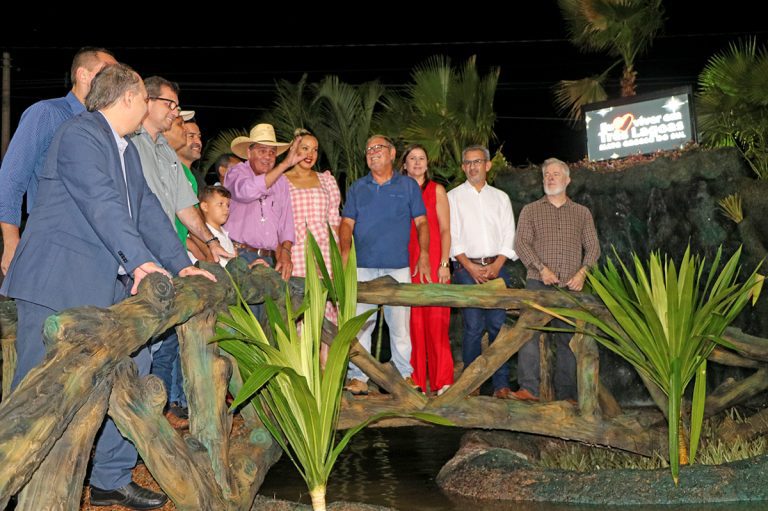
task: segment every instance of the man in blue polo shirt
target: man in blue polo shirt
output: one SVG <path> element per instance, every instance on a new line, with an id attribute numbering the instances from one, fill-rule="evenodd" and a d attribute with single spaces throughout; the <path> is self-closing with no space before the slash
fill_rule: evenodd
<path id="1" fill-rule="evenodd" d="M 410 237 L 411 219 L 415 223 L 421 251 L 417 269 L 422 282 L 431 282 L 428 250 L 429 244 L 429 234 L 426 217 L 426 211 L 418 185 L 415 180 L 394 172 L 393 167 L 396 151 L 390 138 L 380 135 L 373 135 L 367 142 L 365 151 L 370 173 L 352 184 L 347 193 L 340 229 L 340 249 L 345 264 L 354 235 L 358 269 L 358 281 L 367 281 L 387 275 L 402 283 L 410 283 L 408 246 Z M 410 308 L 401 306 L 384 306 L 384 317 L 389 328 L 392 362 L 408 384 L 415 387 L 411 378 L 413 370 L 410 363 L 411 345 L 409 326 Z M 349 379 L 345 388 L 355 395 L 368 394 L 367 376 L 355 365 L 350 362 Z M 359 343 L 370 352 L 371 336 L 376 320 L 375 314 L 364 326 L 358 337 Z M 370 304 L 358 304 L 357 313 L 377 307 Z"/>

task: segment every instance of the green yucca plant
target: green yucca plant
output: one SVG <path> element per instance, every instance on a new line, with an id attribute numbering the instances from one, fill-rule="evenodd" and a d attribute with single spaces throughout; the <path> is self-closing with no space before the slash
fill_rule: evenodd
<path id="1" fill-rule="evenodd" d="M 374 310 L 355 316 L 357 301 L 357 279 L 355 250 L 351 249 L 346 267 L 342 265 L 340 252 L 331 234 L 331 259 L 333 274 L 332 279 L 325 266 L 320 249 L 312 235 L 308 233 L 307 242 L 305 291 L 301 306 L 294 313 L 286 285 L 286 316 L 282 317 L 276 305 L 267 298 L 266 310 L 276 346 L 271 346 L 262 328 L 237 290 L 240 304 L 229 307 L 229 314 L 220 315 L 215 341 L 237 360 L 244 384 L 232 404 L 232 408 L 251 402 L 265 426 L 294 464 L 307 484 L 314 510 L 324 510 L 327 481 L 336 459 L 353 436 L 368 424 L 393 413 L 380 413 L 349 430 L 337 441 L 336 434 L 343 386 L 348 365 L 350 344 Z M 339 307 L 338 332 L 331 345 L 324 371 L 320 365 L 321 332 L 327 296 Z M 421 413 L 411 413 L 403 415 L 445 425 L 451 424 L 438 416 Z M 300 331 L 295 326 L 300 316 L 302 324 Z M 318 271 L 324 276 L 322 283 Z"/>
<path id="2" fill-rule="evenodd" d="M 689 383 L 695 377 L 690 424 L 690 462 L 694 461 L 701 432 L 706 394 L 706 360 L 717 343 L 728 345 L 721 337 L 724 330 L 751 299 L 754 304 L 760 293 L 764 277 L 755 270 L 741 285 L 736 282 L 740 272 L 739 262 L 741 248 L 727 261 L 718 275 L 717 271 L 723 251 L 720 247 L 702 288 L 702 278 L 705 260 L 691 256 L 688 246 L 678 269 L 673 261 L 653 252 L 646 268 L 634 253 L 634 276 L 618 257 L 621 272 L 610 258 L 603 268 L 588 272 L 588 280 L 616 322 L 611 322 L 583 308 L 546 308 L 535 304 L 531 305 L 576 326 L 565 317 L 583 321 L 598 328 L 602 333 L 589 333 L 601 344 L 629 362 L 641 373 L 656 384 L 668 396 L 668 431 L 670 468 L 675 485 L 679 483 L 679 465 L 687 463 L 688 451 L 685 446 L 681 415 L 682 398 Z M 547 329 L 561 331 L 565 329 Z"/>

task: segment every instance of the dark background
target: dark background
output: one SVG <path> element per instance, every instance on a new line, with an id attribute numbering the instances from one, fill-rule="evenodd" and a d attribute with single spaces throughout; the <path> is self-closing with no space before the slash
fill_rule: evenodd
<path id="1" fill-rule="evenodd" d="M 11 103 L 13 128 L 24 109 L 36 100 L 63 95 L 72 54 L 82 45 L 102 45 L 114 51 L 118 59 L 131 65 L 143 76 L 158 74 L 180 83 L 182 107 L 195 110 L 206 138 L 223 128 L 249 128 L 271 104 L 275 79 L 296 81 L 307 72 L 311 82 L 331 73 L 352 84 L 377 79 L 389 86 L 402 87 L 408 80 L 413 67 L 432 55 L 447 54 L 457 66 L 474 54 L 483 73 L 492 65 L 502 68 L 495 102 L 498 140 L 491 149 L 503 144 L 505 156 L 514 165 L 537 163 L 552 155 L 574 162 L 585 155 L 583 132 L 571 129 L 553 107 L 552 87 L 559 79 L 577 79 L 604 71 L 613 60 L 605 54 L 583 54 L 567 41 L 564 23 L 555 2 L 541 0 L 532 2 L 472 3 L 461 9 L 449 9 L 446 4 L 429 6 L 310 4 L 283 3 L 279 5 L 230 3 L 195 9 L 189 4 L 109 4 L 109 12 L 78 5 L 78 10 L 37 6 L 34 13 L 2 14 L 0 50 L 9 51 L 12 58 Z M 763 44 L 768 33 L 754 1 L 717 2 L 717 9 L 701 2 L 668 0 L 666 26 L 649 51 L 636 61 L 639 94 L 680 85 L 695 85 L 697 75 L 712 55 L 728 47 L 728 43 L 755 34 Z M 618 68 L 613 74 L 608 93 L 617 94 Z M 330 16 L 336 21 L 320 22 Z"/>

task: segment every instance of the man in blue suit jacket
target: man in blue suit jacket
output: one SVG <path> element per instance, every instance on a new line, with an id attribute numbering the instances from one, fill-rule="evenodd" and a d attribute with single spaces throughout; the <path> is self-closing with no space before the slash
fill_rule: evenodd
<path id="1" fill-rule="evenodd" d="M 193 266 L 156 197 L 147 186 L 136 149 L 125 137 L 137 129 L 146 113 L 146 90 L 140 77 L 128 66 L 117 64 L 105 68 L 94 78 L 86 102 L 87 111 L 64 123 L 53 138 L 40 179 L 37 199 L 0 293 L 16 299 L 19 318 L 17 343 L 18 367 L 13 382 L 14 387 L 35 366 L 41 362 L 45 353 L 42 337 L 43 323 L 48 316 L 67 308 L 89 305 L 107 307 L 136 292 L 139 283 L 148 273 L 169 271 L 180 276 L 201 275 L 216 280 L 211 274 Z M 131 471 L 136 461 L 136 451 L 132 444 L 122 437 L 112 421 L 108 420 L 96 444 L 91 477 L 91 505 L 119 504 L 134 509 L 153 509 L 162 506 L 167 499 L 164 495 L 142 488 L 131 481 Z M 152 361 L 145 347 L 133 356 L 141 375 L 147 374 Z"/>

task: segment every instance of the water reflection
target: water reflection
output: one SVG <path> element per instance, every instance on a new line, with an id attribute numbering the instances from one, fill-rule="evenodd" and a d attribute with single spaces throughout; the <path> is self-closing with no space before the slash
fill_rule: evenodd
<path id="1" fill-rule="evenodd" d="M 434 481 L 440 469 L 458 450 L 461 437 L 465 431 L 458 428 L 432 427 L 405 427 L 401 428 L 368 428 L 359 433 L 340 456 L 331 475 L 327 492 L 328 503 L 343 500 L 386 506 L 405 511 L 658 511 L 762 511 L 768 508 L 766 502 L 651 506 L 594 506 L 524 502 L 480 501 L 444 495 Z M 288 458 L 284 455 L 268 474 L 260 491 L 265 496 L 308 504 L 310 500 L 305 484 Z"/>

